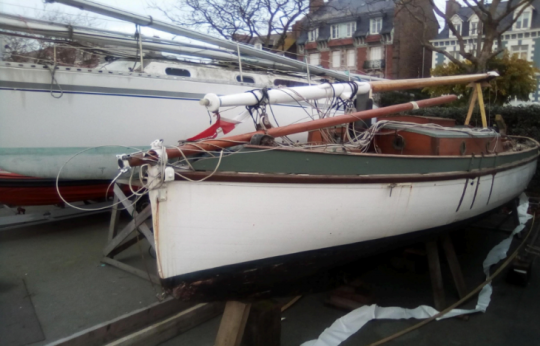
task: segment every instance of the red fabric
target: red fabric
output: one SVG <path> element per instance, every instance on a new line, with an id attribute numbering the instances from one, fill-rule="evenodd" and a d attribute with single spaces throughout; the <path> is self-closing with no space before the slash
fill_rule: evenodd
<path id="1" fill-rule="evenodd" d="M 238 122 L 231 120 L 222 118 L 218 113 L 217 116 L 217 121 L 211 126 L 197 135 L 193 137 L 187 139 L 187 141 L 194 141 L 202 139 L 212 138 L 212 139 L 217 137 L 217 131 L 220 127 L 225 135 L 235 129 L 235 127 Z"/>

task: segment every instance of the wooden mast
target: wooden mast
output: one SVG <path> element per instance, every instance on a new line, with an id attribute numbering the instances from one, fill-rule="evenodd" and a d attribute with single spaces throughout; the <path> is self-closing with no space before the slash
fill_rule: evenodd
<path id="1" fill-rule="evenodd" d="M 401 104 L 375 109 L 315 120 L 303 123 L 293 124 L 286 126 L 272 128 L 266 131 L 259 131 L 212 140 L 203 140 L 192 144 L 187 143 L 174 149 L 166 149 L 168 158 L 174 158 L 193 155 L 206 151 L 214 151 L 249 142 L 252 137 L 257 134 L 264 134 L 275 137 L 279 137 L 335 126 L 360 120 L 364 120 L 414 109 L 438 105 L 454 101 L 458 98 L 454 95 L 449 95 L 440 97 Z M 123 158 L 121 164 L 129 164 L 129 166 L 139 166 L 156 160 L 157 156 L 155 152 L 150 151 L 143 158 L 142 154 L 137 154 Z"/>

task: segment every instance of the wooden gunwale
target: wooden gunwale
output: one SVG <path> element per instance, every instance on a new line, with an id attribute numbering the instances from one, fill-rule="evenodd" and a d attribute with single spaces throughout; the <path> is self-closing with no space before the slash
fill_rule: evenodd
<path id="1" fill-rule="evenodd" d="M 457 159 L 470 158 L 474 155 L 465 155 L 461 156 L 449 155 L 407 155 L 389 154 L 369 153 L 349 152 L 345 153 L 341 152 L 320 152 L 291 147 L 277 147 L 270 149 L 280 151 L 305 152 L 329 155 L 347 155 L 356 156 L 394 158 L 411 158 L 434 159 Z M 537 147 L 532 147 L 528 149 L 517 152 L 513 152 L 509 151 L 490 154 L 484 154 L 485 158 L 513 155 L 519 153 L 540 149 L 540 143 L 531 138 L 522 136 L 507 136 L 508 138 L 523 139 L 527 139 L 534 143 Z M 266 146 L 244 145 L 245 148 L 250 148 L 267 150 L 270 148 Z M 474 154 L 476 158 L 478 158 L 478 154 Z"/>
<path id="2" fill-rule="evenodd" d="M 468 172 L 461 171 L 453 172 L 422 174 L 371 175 L 320 175 L 270 174 L 248 173 L 217 172 L 204 181 L 223 182 L 267 183 L 321 184 L 361 184 L 415 182 L 429 182 L 473 178 L 481 176 L 492 175 L 524 165 L 538 159 L 540 152 L 532 157 L 507 164 L 494 168 L 472 170 Z M 211 174 L 207 171 L 197 171 L 193 172 L 182 172 L 181 174 L 190 179 L 199 180 Z M 178 176 L 176 180 L 184 180 Z M 538 150 L 538 148 L 533 148 L 529 150 Z"/>

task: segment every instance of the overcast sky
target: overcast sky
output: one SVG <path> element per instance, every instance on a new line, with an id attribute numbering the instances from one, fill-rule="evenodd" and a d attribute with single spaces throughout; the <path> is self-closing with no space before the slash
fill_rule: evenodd
<path id="1" fill-rule="evenodd" d="M 82 13 L 87 15 L 87 16 L 100 19 L 99 23 L 99 27 L 108 30 L 121 31 L 134 34 L 135 28 L 134 24 L 121 21 L 115 19 L 84 11 L 68 6 L 60 4 L 45 4 L 43 0 L 0 0 L 0 12 L 21 15 L 27 17 L 39 17 L 48 12 L 60 12 L 69 15 L 75 16 Z M 168 19 L 160 12 L 151 8 L 148 4 L 149 0 L 106 0 L 108 1 L 99 0 L 98 2 L 138 14 L 145 15 L 150 15 L 154 18 L 168 22 Z M 156 35 L 162 38 L 171 39 L 172 35 L 154 30 L 154 29 L 143 27 L 142 30 L 143 34 L 152 36 Z M 178 2 L 177 0 L 155 0 L 156 3 L 166 6 Z M 444 12 L 445 0 L 435 0 L 435 1 Z"/>

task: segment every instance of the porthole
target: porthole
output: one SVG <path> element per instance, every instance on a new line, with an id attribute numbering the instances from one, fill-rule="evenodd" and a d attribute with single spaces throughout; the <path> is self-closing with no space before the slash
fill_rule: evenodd
<path id="1" fill-rule="evenodd" d="M 190 71 L 185 69 L 171 68 L 166 68 L 166 70 L 165 71 L 167 75 L 179 76 L 184 77 L 189 77 L 191 76 Z"/>
<path id="2" fill-rule="evenodd" d="M 254 85 L 255 81 L 254 78 L 249 76 L 242 76 L 242 77 L 239 75 L 235 77 L 238 82 L 249 83 L 253 83 Z M 242 80 L 243 78 L 243 82 Z"/>

